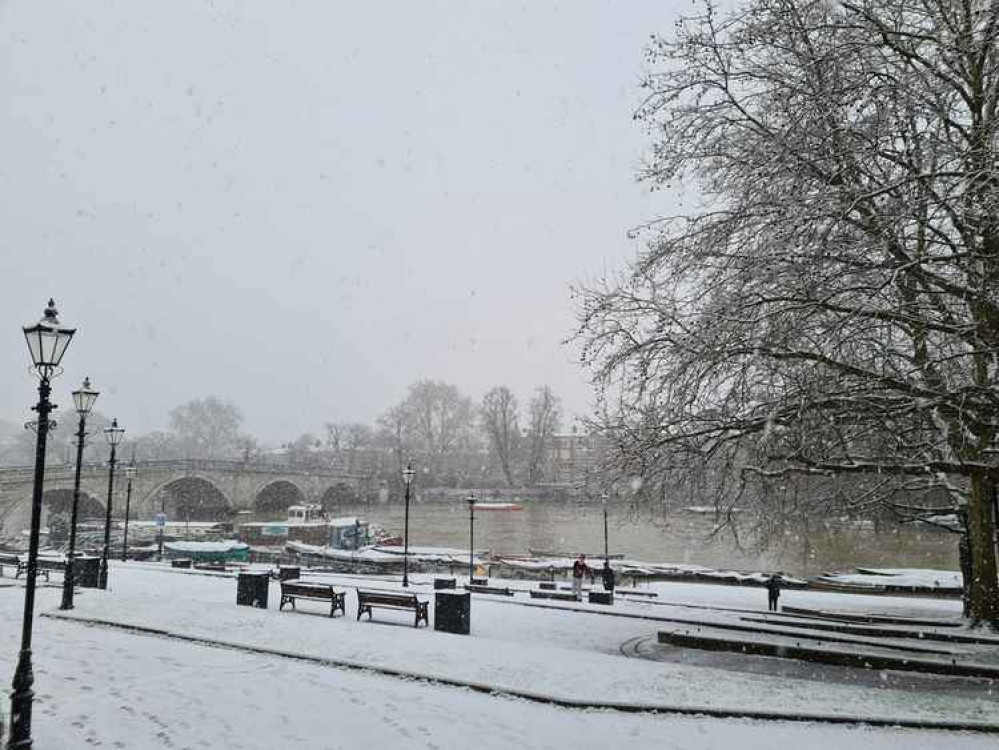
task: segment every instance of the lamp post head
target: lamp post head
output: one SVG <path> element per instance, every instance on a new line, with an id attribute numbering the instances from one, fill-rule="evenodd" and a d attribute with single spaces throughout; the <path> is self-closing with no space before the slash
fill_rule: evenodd
<path id="1" fill-rule="evenodd" d="M 601 501 L 604 508 L 606 508 L 608 500 L 608 493 L 604 491 L 601 495 Z"/>
<path id="2" fill-rule="evenodd" d="M 125 430 L 124 428 L 119 428 L 116 418 L 112 420 L 111 426 L 103 430 L 108 444 L 113 447 L 118 445 L 122 440 Z"/>
<path id="3" fill-rule="evenodd" d="M 408 488 L 411 484 L 413 478 L 416 472 L 415 472 L 410 463 L 402 472 L 403 479 L 406 487 Z"/>
<path id="4" fill-rule="evenodd" d="M 100 393 L 91 389 L 91 385 L 88 377 L 85 377 L 81 388 L 72 392 L 72 396 L 75 408 L 78 414 L 85 417 L 89 414 Z"/>
<path id="5" fill-rule="evenodd" d="M 476 498 L 473 494 L 469 494 L 466 500 L 468 504 L 470 509 L 473 508 L 476 502 Z"/>
<path id="6" fill-rule="evenodd" d="M 42 377 L 47 379 L 53 376 L 59 368 L 61 360 L 76 330 L 64 326 L 59 322 L 54 300 L 50 299 L 41 319 L 34 325 L 22 328 L 34 366 Z"/>

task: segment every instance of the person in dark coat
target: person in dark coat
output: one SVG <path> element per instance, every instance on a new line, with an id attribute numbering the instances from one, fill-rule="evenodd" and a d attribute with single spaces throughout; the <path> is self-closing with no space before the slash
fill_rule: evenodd
<path id="1" fill-rule="evenodd" d="M 609 561 L 605 560 L 602 571 L 602 576 L 603 586 L 606 591 L 613 593 L 616 583 L 615 573 L 609 565 Z"/>
<path id="2" fill-rule="evenodd" d="M 770 577 L 766 583 L 766 587 L 768 592 L 768 611 L 778 611 L 778 601 L 780 594 L 782 579 L 780 574 L 775 574 Z"/>

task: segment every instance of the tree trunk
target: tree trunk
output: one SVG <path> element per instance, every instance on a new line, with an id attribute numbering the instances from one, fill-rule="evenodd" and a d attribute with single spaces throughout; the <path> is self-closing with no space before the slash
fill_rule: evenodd
<path id="1" fill-rule="evenodd" d="M 959 512 L 961 527 L 959 542 L 959 559 L 962 576 L 962 613 L 965 618 L 970 617 L 970 584 L 973 578 L 973 568 L 970 543 L 968 533 L 967 511 L 962 508 Z"/>
<path id="2" fill-rule="evenodd" d="M 970 617 L 975 623 L 988 622 L 994 627 L 999 628 L 999 580 L 997 576 L 996 558 L 993 536 L 994 521 L 992 516 L 993 494 L 995 490 L 994 480 L 983 474 L 972 475 L 971 492 L 967 509 L 967 521 L 972 560 L 973 575 L 970 584 Z"/>

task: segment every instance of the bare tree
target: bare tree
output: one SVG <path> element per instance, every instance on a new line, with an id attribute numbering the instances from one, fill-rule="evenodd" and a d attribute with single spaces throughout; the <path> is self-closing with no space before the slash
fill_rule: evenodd
<path id="1" fill-rule="evenodd" d="M 456 480 L 467 471 L 467 454 L 474 441 L 474 411 L 471 400 L 463 395 L 456 386 L 438 381 L 422 380 L 411 385 L 405 399 L 380 417 L 381 441 L 388 444 L 395 455 L 399 471 L 411 460 L 420 464 L 432 481 L 440 481 L 446 476 Z"/>
<path id="2" fill-rule="evenodd" d="M 342 441 L 343 463 L 345 469 L 349 472 L 359 471 L 362 467 L 361 455 L 371 448 L 374 442 L 374 429 L 362 423 L 350 423 L 344 426 L 344 433 Z"/>
<path id="3" fill-rule="evenodd" d="M 543 480 L 547 458 L 551 449 L 552 439 L 559 426 L 561 417 L 561 409 L 558 397 L 548 385 L 537 387 L 529 405 L 529 415 L 530 423 L 527 435 L 528 448 L 527 461 L 527 478 L 529 483 L 536 484 Z"/>
<path id="4" fill-rule="evenodd" d="M 326 440 L 326 444 L 335 454 L 339 454 L 342 446 L 343 438 L 347 427 L 346 423 L 327 422 L 325 428 L 327 433 Z"/>
<path id="5" fill-rule="evenodd" d="M 260 446 L 258 441 L 254 436 L 247 434 L 242 434 L 237 437 L 236 446 L 239 458 L 243 463 L 248 463 L 260 457 Z"/>
<path id="6" fill-rule="evenodd" d="M 618 449 L 622 470 L 667 473 L 680 471 L 717 477 L 723 505 L 756 503 L 767 519 L 785 512 L 790 476 L 808 484 L 821 504 L 886 505 L 911 514 L 952 511 L 965 502 L 972 561 L 971 616 L 999 623 L 999 597 L 994 540 L 999 416 L 999 173 L 999 4 L 988 0 L 862 0 L 833 3 L 794 0 L 756 0 L 724 20 L 711 7 L 679 24 L 675 38 L 654 40 L 647 99 L 638 114 L 657 138 L 643 177 L 662 189 L 694 177 L 702 202 L 696 213 L 660 219 L 649 226 L 650 246 L 625 277 L 582 290 L 580 339 L 602 396 L 602 427 Z M 848 474 L 872 477 L 842 497 L 834 478 Z M 934 492 L 913 503 L 912 492 Z"/>
<path id="7" fill-rule="evenodd" d="M 145 460 L 170 460 L 184 457 L 184 449 L 174 432 L 154 431 L 135 437 L 130 441 L 137 454 Z"/>
<path id="8" fill-rule="evenodd" d="M 438 381 L 424 380 L 411 385 L 404 405 L 409 433 L 413 440 L 415 449 L 424 456 L 430 473 L 439 479 L 446 471 L 453 470 L 459 455 L 471 444 L 474 420 L 474 411 L 471 400 L 462 394 L 456 386 Z"/>
<path id="9" fill-rule="evenodd" d="M 508 486 L 513 486 L 515 482 L 514 464 L 519 446 L 518 405 L 516 398 L 507 386 L 497 386 L 487 392 L 483 398 L 480 410 L 482 425 L 490 447 L 499 463 Z"/>
<path id="10" fill-rule="evenodd" d="M 302 468 L 319 468 L 325 466 L 329 456 L 322 453 L 323 442 L 316 435 L 306 432 L 287 444 L 286 460 L 290 465 Z"/>
<path id="11" fill-rule="evenodd" d="M 213 396 L 198 400 L 194 400 L 173 409 L 170 413 L 170 425 L 178 440 L 186 457 L 207 458 L 232 458 L 236 456 L 239 431 L 243 418 L 241 410 L 233 404 Z"/>
<path id="12" fill-rule="evenodd" d="M 387 411 L 378 418 L 379 431 L 376 436 L 376 440 L 393 454 L 395 461 L 395 476 L 399 476 L 406 465 L 410 450 L 409 446 L 407 414 L 404 403 L 400 403 Z"/>

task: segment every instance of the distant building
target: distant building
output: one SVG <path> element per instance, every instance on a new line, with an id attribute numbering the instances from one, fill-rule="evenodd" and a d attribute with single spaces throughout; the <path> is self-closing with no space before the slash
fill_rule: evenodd
<path id="1" fill-rule="evenodd" d="M 599 472 L 600 461 L 606 450 L 607 442 L 602 436 L 583 433 L 574 428 L 569 432 L 553 434 L 549 453 L 550 479 L 544 484 L 552 490 L 563 490 L 575 493 L 585 492 Z"/>

